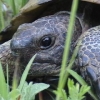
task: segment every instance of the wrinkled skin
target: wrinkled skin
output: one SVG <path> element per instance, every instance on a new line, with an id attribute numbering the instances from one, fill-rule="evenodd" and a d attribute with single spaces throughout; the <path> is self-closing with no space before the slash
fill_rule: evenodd
<path id="1" fill-rule="evenodd" d="M 41 18 L 32 23 L 28 24 L 24 24 L 19 27 L 17 31 L 13 37 L 11 41 L 11 45 L 10 45 L 12 53 L 16 56 L 20 56 L 20 64 L 24 67 L 20 69 L 24 69 L 26 65 L 31 58 L 34 54 L 38 54 L 37 55 L 32 65 L 29 75 L 33 77 L 40 76 L 42 76 L 55 75 L 59 73 L 61 64 L 62 57 L 64 46 L 65 36 L 67 31 L 69 20 L 69 16 L 71 15 L 67 12 L 60 12 L 53 15 Z M 72 39 L 72 44 L 75 42 L 82 32 L 82 28 L 80 22 L 80 21 L 77 17 L 75 25 L 76 24 L 74 28 L 74 34 L 76 34 Z M 71 51 L 73 47 L 74 46 L 71 46 Z"/>

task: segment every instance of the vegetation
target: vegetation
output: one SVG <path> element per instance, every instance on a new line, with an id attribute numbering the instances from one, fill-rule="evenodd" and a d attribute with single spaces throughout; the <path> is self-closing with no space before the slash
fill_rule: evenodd
<path id="1" fill-rule="evenodd" d="M 69 79 L 68 80 L 68 89 L 69 93 L 67 94 L 65 90 L 63 88 L 61 92 L 62 100 L 83 100 L 85 98 L 84 94 L 89 91 L 90 87 L 86 85 L 84 85 L 80 87 L 81 86 L 77 83 L 75 84 L 73 80 Z M 68 96 L 68 94 L 69 94 L 69 95 Z"/>
<path id="2" fill-rule="evenodd" d="M 10 92 L 10 87 L 8 83 L 9 83 L 7 79 L 7 83 L 6 83 L 3 71 L 2 65 L 0 63 L 0 71 L 1 75 L 0 77 L 1 81 L 0 82 L 1 82 L 0 87 L 0 100 L 35 100 L 35 98 L 36 94 L 49 87 L 49 84 L 41 83 L 37 83 L 33 84 L 33 82 L 28 83 L 25 81 L 27 76 L 32 63 L 36 55 L 31 58 L 33 59 L 31 59 L 26 67 L 25 71 L 24 71 L 20 81 L 19 85 L 15 83 L 18 80 L 14 79 L 13 82 L 14 83 L 16 84 L 13 84 L 12 89 Z M 89 91 L 90 87 L 86 85 L 84 85 L 80 87 L 80 85 L 78 83 L 74 84 L 74 81 L 70 79 L 68 79 L 68 83 L 69 97 L 68 95 L 64 89 L 61 90 L 61 96 L 62 100 L 83 100 L 84 96 L 85 98 L 84 94 Z M 56 94 L 58 94 L 57 91 L 52 91 Z M 7 73 L 8 71 L 8 66 L 7 68 Z M 7 76 L 8 78 L 8 73 Z"/>
<path id="3" fill-rule="evenodd" d="M 95 100 L 97 100 L 97 98 L 93 92 L 91 90 L 90 86 L 88 86 L 86 82 L 75 72 L 72 70 L 71 69 L 75 59 L 81 41 L 80 41 L 75 49 L 71 59 L 68 65 L 67 64 L 68 60 L 68 57 L 71 40 L 73 31 L 72 32 L 75 21 L 75 17 L 78 5 L 78 0 L 73 0 L 73 2 L 70 19 L 69 27 L 68 29 L 67 38 L 65 42 L 65 48 L 63 56 L 62 65 L 60 74 L 59 83 L 57 89 L 58 90 L 52 90 L 52 91 L 56 96 L 57 94 L 56 100 L 61 100 L 59 99 L 66 100 L 81 100 L 85 97 L 84 94 L 88 92 L 94 99 Z M 14 79 L 13 82 L 13 84 L 11 92 L 9 87 L 10 87 L 8 83 L 9 83 L 8 75 L 8 66 L 7 69 L 7 83 L 6 83 L 2 67 L 1 63 L 0 65 L 0 74 L 1 72 L 0 79 L 0 100 L 33 100 L 35 99 L 35 95 L 41 91 L 48 88 L 49 86 L 48 84 L 40 83 L 33 84 L 32 82 L 28 83 L 25 81 L 29 70 L 32 63 L 36 55 L 30 60 L 30 61 L 25 70 L 21 78 L 19 86 L 16 82 L 17 80 Z M 6 15 L 3 13 L 11 11 L 11 14 L 10 19 L 19 12 L 19 9 L 28 1 L 26 0 L 15 0 L 17 1 L 11 0 L 0 0 L 0 30 L 4 29 L 6 23 L 9 23 L 8 19 L 6 22 L 5 19 Z M 68 76 L 69 74 L 73 76 L 79 83 L 75 83 L 72 79 L 68 79 Z M 68 80 L 67 85 L 68 83 L 68 93 L 64 90 L 64 86 L 65 86 L 67 80 Z M 7 9 L 6 11 L 3 7 L 3 5 L 5 5 Z M 81 86 L 79 84 L 80 82 Z M 66 68 L 66 64 L 67 66 Z"/>
<path id="4" fill-rule="evenodd" d="M 13 16 L 14 16 L 19 13 L 20 9 L 26 4 L 28 0 L 0 0 L 0 24 L 1 28 L 0 26 L 0 31 L 4 29 L 10 22 Z"/>
<path id="5" fill-rule="evenodd" d="M 0 85 L 0 100 L 35 100 L 35 95 L 43 90 L 48 88 L 50 86 L 47 84 L 43 83 L 39 83 L 33 84 L 32 82 L 28 83 L 25 81 L 26 78 L 28 74 L 28 72 L 34 59 L 36 55 L 31 58 L 33 59 L 31 59 L 26 67 L 25 71 L 24 71 L 20 81 L 20 85 L 19 83 L 18 87 L 14 87 L 18 85 L 13 84 L 11 92 L 10 90 L 8 82 L 9 84 L 8 80 L 7 83 L 6 83 L 2 67 L 1 63 L 0 66 L 0 74 L 1 72 L 0 80 L 1 78 Z M 13 83 L 15 83 L 14 81 L 18 81 L 14 79 L 13 81 Z M 8 71 L 8 68 L 7 69 Z M 8 75 L 7 76 L 8 78 Z"/>

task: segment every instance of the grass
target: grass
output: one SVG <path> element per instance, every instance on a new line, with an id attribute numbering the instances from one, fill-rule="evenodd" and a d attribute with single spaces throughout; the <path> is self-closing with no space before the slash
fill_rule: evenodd
<path id="1" fill-rule="evenodd" d="M 0 27 L 1 25 L 0 30 L 3 30 L 5 26 L 4 23 L 4 18 L 2 10 L 2 4 L 1 0 L 0 1 L 0 24 L 1 22 Z"/>
<path id="2" fill-rule="evenodd" d="M 14 86 L 10 92 L 10 90 L 8 82 L 6 83 L 4 75 L 3 70 L 1 63 L 0 64 L 0 80 L 1 78 L 0 85 L 0 100 L 35 100 L 35 95 L 43 90 L 48 88 L 49 86 L 49 84 L 40 83 L 34 84 L 31 82 L 29 84 L 26 82 L 26 78 L 27 76 L 32 63 L 33 62 L 36 55 L 34 55 L 31 59 L 26 67 L 26 68 L 23 73 L 21 78 L 19 86 L 18 84 L 16 85 L 17 87 Z M 17 81 L 17 79 L 15 79 L 14 78 L 13 83 L 16 83 Z M 7 76 L 8 78 L 8 73 Z M 8 70 L 8 67 L 7 68 Z"/>
<path id="3" fill-rule="evenodd" d="M 21 8 L 26 4 L 28 0 L 0 0 L 0 31 L 1 31 L 8 25 L 9 25 L 10 22 L 13 17 L 18 14 Z"/>
<path id="4" fill-rule="evenodd" d="M 58 84 L 58 88 L 57 92 L 59 95 L 58 94 L 56 100 L 60 100 L 61 98 L 62 96 L 63 98 L 62 91 L 64 89 L 66 82 L 68 78 L 69 73 L 70 74 L 83 86 L 87 85 L 89 84 L 85 84 L 87 83 L 81 78 L 83 77 L 79 77 L 78 74 L 73 71 L 69 70 L 74 66 L 72 66 L 75 60 L 75 58 L 77 54 L 79 47 L 81 43 L 81 39 L 78 43 L 77 46 L 74 51 L 71 59 L 68 65 L 67 66 L 68 60 L 70 47 L 72 35 L 74 29 L 75 19 L 76 14 L 78 6 L 78 4 L 79 0 L 73 0 L 71 12 L 70 18 L 69 23 L 70 21 L 69 25 L 68 30 L 66 37 L 65 46 L 63 56 L 61 69 L 59 83 Z M 88 93 L 95 99 L 93 100 L 97 100 L 97 98 L 94 94 L 91 89 L 90 89 Z M 72 74 L 75 73 L 74 75 Z"/>
<path id="5" fill-rule="evenodd" d="M 78 5 L 78 0 L 73 0 L 72 8 L 71 13 L 71 14 L 69 22 L 71 22 L 69 24 L 68 31 L 66 37 L 65 46 L 62 60 L 61 72 L 60 73 L 60 78 L 58 86 L 58 87 L 60 91 L 63 87 L 64 89 L 64 83 L 65 85 L 66 81 L 62 84 L 62 79 L 63 81 L 67 79 L 67 77 L 64 78 L 64 77 L 66 73 L 65 73 L 67 62 L 68 64 L 69 51 L 71 42 L 72 34 L 74 29 L 74 25 L 76 17 L 75 18 L 76 14 L 76 13 Z"/>
<path id="6" fill-rule="evenodd" d="M 94 99 L 94 100 L 98 100 L 94 93 L 92 91 L 90 87 L 82 78 L 82 77 L 77 74 L 77 73 L 72 70 L 72 66 L 75 60 L 75 58 L 77 54 L 79 46 L 80 46 L 81 40 L 78 42 L 77 46 L 74 51 L 72 56 L 68 65 L 67 65 L 69 53 L 69 49 L 70 47 L 71 41 L 73 30 L 74 25 L 75 21 L 76 11 L 77 11 L 78 3 L 79 0 L 73 0 L 73 2 L 71 12 L 70 21 L 68 29 L 68 31 L 65 43 L 65 47 L 63 57 L 61 69 L 59 81 L 57 89 L 57 91 L 53 90 L 56 96 L 57 94 L 56 100 L 60 100 L 62 98 L 64 100 L 82 100 L 84 98 L 84 94 L 88 92 Z M 6 83 L 2 67 L 1 63 L 0 66 L 0 78 L 1 82 L 0 89 L 0 100 L 3 98 L 5 100 L 33 100 L 35 99 L 35 95 L 41 91 L 48 88 L 50 86 L 47 84 L 42 84 L 44 83 L 38 84 L 33 84 L 31 81 L 29 84 L 25 82 L 29 70 L 31 65 L 33 61 L 35 56 L 30 60 L 30 61 L 25 70 L 21 78 L 19 86 L 16 82 L 18 80 L 13 80 L 13 90 L 9 91 L 9 87 L 8 70 L 8 66 L 7 69 L 7 83 Z M 13 16 L 17 14 L 18 13 L 20 8 L 28 1 L 26 0 L 5 0 L 6 4 L 7 2 L 10 8 L 8 9 L 12 9 L 13 14 L 12 14 Z M 2 8 L 3 1 L 0 1 L 0 20 L 1 26 L 0 30 L 4 29 L 5 25 L 5 23 Z M 69 74 L 72 75 L 79 83 L 78 83 L 75 83 L 72 79 L 68 79 L 68 76 Z M 64 88 L 64 87 L 67 82 L 68 86 L 68 92 L 67 94 Z M 82 86 L 79 85 L 79 84 L 80 83 Z M 66 67 L 66 65 L 67 66 L 67 70 Z M 65 81 L 69 80 L 68 81 L 68 82 Z"/>

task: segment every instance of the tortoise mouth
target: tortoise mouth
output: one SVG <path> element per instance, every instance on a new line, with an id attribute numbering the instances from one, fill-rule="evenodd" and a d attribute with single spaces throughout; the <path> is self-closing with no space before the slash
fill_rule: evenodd
<path id="1" fill-rule="evenodd" d="M 12 55 L 17 57 L 20 56 L 20 53 L 18 52 L 11 51 Z"/>
<path id="2" fill-rule="evenodd" d="M 59 74 L 60 70 L 60 66 L 56 65 L 57 64 L 45 63 L 33 63 L 29 72 L 29 76 L 35 77 L 38 76 L 36 77 L 41 76 L 54 76 Z"/>

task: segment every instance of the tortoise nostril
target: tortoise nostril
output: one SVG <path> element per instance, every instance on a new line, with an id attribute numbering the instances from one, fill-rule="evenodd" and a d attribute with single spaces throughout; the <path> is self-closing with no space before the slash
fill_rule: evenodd
<path id="1" fill-rule="evenodd" d="M 21 54 L 23 50 L 22 51 L 22 47 L 19 41 L 17 40 L 12 40 L 10 44 L 10 47 L 13 55 L 17 55 L 17 56 Z M 23 48 L 24 48 L 24 47 L 23 46 Z"/>
<path id="2" fill-rule="evenodd" d="M 10 49 L 21 48 L 28 48 L 32 46 L 33 45 L 33 41 L 32 40 L 34 39 L 30 38 L 31 39 L 27 38 L 13 38 L 11 41 L 10 47 L 12 48 Z"/>
<path id="3" fill-rule="evenodd" d="M 11 54 L 12 52 L 12 55 L 17 56 L 21 55 L 20 54 L 19 50 L 12 50 Z"/>
<path id="4" fill-rule="evenodd" d="M 10 46 L 11 50 L 15 49 L 19 47 L 19 43 L 15 40 L 12 40 L 10 44 Z"/>

